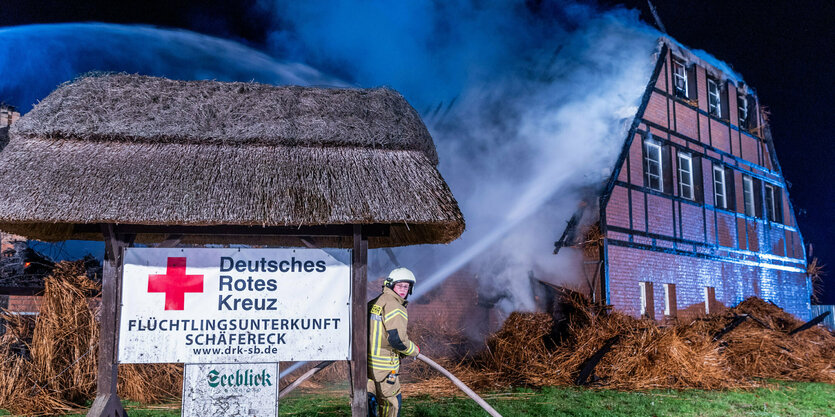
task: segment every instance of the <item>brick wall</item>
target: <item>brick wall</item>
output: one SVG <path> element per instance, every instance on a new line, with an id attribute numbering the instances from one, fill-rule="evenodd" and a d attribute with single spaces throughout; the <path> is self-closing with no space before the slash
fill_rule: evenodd
<path id="1" fill-rule="evenodd" d="M 9 126 L 15 122 L 19 119 L 20 115 L 15 109 L 7 106 L 0 106 L 0 128 Z"/>
<path id="2" fill-rule="evenodd" d="M 40 308 L 40 296 L 32 296 L 10 295 L 8 298 L 8 310 L 12 312 L 25 313 L 37 313 Z"/>
<path id="3" fill-rule="evenodd" d="M 713 307 L 734 306 L 749 296 L 755 296 L 771 301 L 803 320 L 808 320 L 810 307 L 807 292 L 806 278 L 804 273 L 782 271 L 768 267 L 747 265 L 720 260 L 714 260 L 629 247 L 613 246 L 608 247 L 609 257 L 609 288 L 610 303 L 623 312 L 639 317 L 640 308 L 639 281 L 653 282 L 653 291 L 655 319 L 663 320 L 665 298 L 663 284 L 675 284 L 676 311 L 679 318 L 690 318 L 705 315 L 705 287 L 714 287 L 716 303 Z"/>
<path id="4" fill-rule="evenodd" d="M 488 300 L 480 300 L 478 293 L 478 282 L 474 276 L 465 272 L 460 272 L 452 275 L 437 287 L 420 298 L 410 302 L 408 308 L 410 328 L 433 329 L 436 337 L 442 338 L 446 336 L 452 339 L 460 337 L 469 339 L 472 343 L 464 348 L 471 348 L 491 332 L 497 330 L 503 320 L 501 315 Z M 368 299 L 376 297 L 380 292 L 384 277 L 368 283 Z M 449 352 L 438 351 L 439 347 L 435 346 L 432 351 L 442 355 Z M 436 340 L 437 343 L 443 343 L 443 340 Z M 420 286 L 419 278 L 416 286 Z"/>
<path id="5" fill-rule="evenodd" d="M 683 100 L 670 94 L 670 55 L 668 53 L 631 143 L 604 211 L 608 254 L 606 265 L 609 303 L 637 317 L 640 311 L 639 281 L 652 282 L 655 316 L 663 320 L 664 284 L 675 284 L 676 310 L 680 316 L 704 314 L 706 294 L 715 295 L 717 306 L 734 305 L 749 296 L 757 296 L 772 301 L 801 318 L 809 316 L 809 288 L 805 273 L 805 254 L 781 173 L 774 170 L 761 130 L 739 128 L 736 104 L 737 87 L 728 83 L 721 92 L 728 95 L 721 118 L 707 113 L 707 73 L 716 78 L 718 71 L 696 59 L 691 89 L 695 89 L 694 100 Z M 769 184 L 779 191 L 780 201 L 776 202 L 783 214 L 781 221 L 771 222 L 762 216 L 751 217 L 744 215 L 743 174 L 755 178 L 758 187 Z M 663 168 L 674 182 L 662 192 L 644 188 L 643 141 L 650 136 L 655 143 L 660 143 L 670 157 Z M 694 177 L 701 177 L 702 188 L 692 201 L 679 195 L 677 156 L 678 152 L 686 152 L 694 158 Z M 725 174 L 727 209 L 715 206 L 713 174 L 714 166 L 723 168 Z M 757 192 L 764 213 L 763 188 Z M 758 110 L 751 115 L 761 120 Z"/>

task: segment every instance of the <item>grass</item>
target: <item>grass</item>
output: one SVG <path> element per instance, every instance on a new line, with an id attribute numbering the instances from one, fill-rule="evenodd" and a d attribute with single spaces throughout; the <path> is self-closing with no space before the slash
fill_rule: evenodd
<path id="1" fill-rule="evenodd" d="M 485 400 L 495 407 L 504 417 L 523 416 L 622 417 L 673 416 L 724 417 L 748 416 L 765 417 L 770 416 L 791 417 L 811 416 L 818 417 L 835 416 L 835 385 L 820 383 L 775 382 L 773 389 L 761 388 L 752 390 L 718 391 L 686 390 L 682 391 L 662 390 L 642 392 L 624 392 L 561 387 L 550 387 L 539 390 L 521 389 L 484 395 Z M 488 415 L 468 398 L 439 398 L 422 396 L 409 398 L 404 401 L 403 417 L 479 417 Z M 291 396 L 282 402 L 280 415 L 301 417 L 314 416 L 350 416 L 349 400 L 345 395 L 316 395 L 307 393 Z M 126 409 L 131 417 L 179 417 L 179 405 L 157 406 L 144 406 L 134 403 L 126 403 Z M 71 416 L 85 416 L 82 412 Z M 1 409 L 0 415 L 6 415 Z"/>
<path id="2" fill-rule="evenodd" d="M 676 391 L 663 390 L 644 392 L 620 392 L 607 390 L 595 391 L 583 389 L 558 387 L 546 388 L 540 391 L 519 390 L 508 395 L 489 395 L 484 398 L 503 416 L 561 416 L 584 417 L 625 416 L 715 416 L 719 417 L 740 416 L 835 416 L 835 386 L 824 384 L 814 384 L 782 383 L 776 390 L 760 389 L 749 391 L 735 391 L 721 392 L 696 390 Z M 410 416 L 432 417 L 451 416 L 484 416 L 472 401 L 443 399 L 439 400 L 424 398 L 422 404 L 407 404 L 405 408 Z M 299 412 L 298 416 L 317 415 L 313 413 Z"/>

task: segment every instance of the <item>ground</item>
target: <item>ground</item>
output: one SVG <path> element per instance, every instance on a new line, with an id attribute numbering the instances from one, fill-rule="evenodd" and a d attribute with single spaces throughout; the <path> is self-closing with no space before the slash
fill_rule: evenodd
<path id="1" fill-rule="evenodd" d="M 640 392 L 627 392 L 559 387 L 550 387 L 539 390 L 518 389 L 512 391 L 487 394 L 483 397 L 505 417 L 522 416 L 565 416 L 588 417 L 627 416 L 696 416 L 700 417 L 771 416 L 812 416 L 816 417 L 835 416 L 835 385 L 820 383 L 774 382 L 771 388 L 761 388 L 750 390 L 718 391 L 687 390 L 683 391 L 663 390 Z M 487 415 L 469 398 L 437 398 L 425 396 L 409 398 L 404 403 L 403 417 L 474 417 Z M 320 395 L 306 393 L 293 394 L 281 404 L 280 416 L 351 416 L 347 396 L 334 394 Z M 174 417 L 180 415 L 179 405 L 143 406 L 128 402 L 126 409 L 131 417 Z M 84 416 L 84 409 L 70 416 Z M 8 415 L 1 410 L 0 415 Z"/>

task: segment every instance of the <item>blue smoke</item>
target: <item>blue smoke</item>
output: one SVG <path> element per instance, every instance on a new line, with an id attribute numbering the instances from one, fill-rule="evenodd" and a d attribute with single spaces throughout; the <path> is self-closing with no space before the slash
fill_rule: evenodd
<path id="1" fill-rule="evenodd" d="M 306 65 L 278 60 L 264 53 L 235 42 L 183 30 L 158 28 L 149 26 L 96 23 L 67 23 L 34 25 L 0 28 L 0 78 L 0 100 L 16 106 L 22 114 L 62 83 L 90 71 L 115 71 L 167 77 L 177 79 L 214 79 L 224 81 L 254 81 L 271 84 L 338 85 L 342 83 Z"/>
<path id="2" fill-rule="evenodd" d="M 331 85 L 340 83 L 323 72 L 363 88 L 384 85 L 398 89 L 421 113 L 436 141 L 441 162 L 439 167 L 460 204 L 469 228 L 462 238 L 448 246 L 433 245 L 397 249 L 402 264 L 415 268 L 422 280 L 416 291 L 425 293 L 464 265 L 481 265 L 470 271 L 483 278 L 481 292 L 512 291 L 511 308 L 525 308 L 529 302 L 527 271 L 534 269 L 576 277 L 577 271 L 552 256 L 553 244 L 585 191 L 600 184 L 609 173 L 625 137 L 624 126 L 630 122 L 651 72 L 658 32 L 639 22 L 636 12 L 624 9 L 602 10 L 589 5 L 551 1 L 456 0 L 421 2 L 388 2 L 381 0 L 349 0 L 337 2 L 279 2 L 260 0 L 257 12 L 271 14 L 276 29 L 267 36 L 268 55 L 229 41 L 184 31 L 108 24 L 61 24 L 0 29 L 0 42 L 15 46 L 0 53 L 0 96 L 25 110 L 61 83 L 89 70 L 123 71 L 185 79 L 252 80 L 274 84 Z M 386 257 L 369 254 L 371 278 L 381 276 L 390 268 Z"/>
<path id="3" fill-rule="evenodd" d="M 520 2 L 498 1 L 441 1 L 393 2 L 373 0 L 368 1 L 314 2 L 262 2 L 262 7 L 274 15 L 279 29 L 268 37 L 268 45 L 278 55 L 308 63 L 319 68 L 332 68 L 344 77 L 364 86 L 386 84 L 402 92 L 418 109 L 428 113 L 428 106 L 434 106 L 440 101 L 450 101 L 468 86 L 529 70 L 532 62 L 554 51 L 556 41 L 575 25 L 564 25 L 559 22 L 586 20 L 592 11 L 587 7 L 545 7 L 533 9 Z"/>
<path id="4" fill-rule="evenodd" d="M 507 309 L 531 308 L 527 274 L 533 270 L 539 277 L 579 286 L 578 259 L 559 259 L 552 254 L 553 244 L 584 195 L 607 179 L 625 138 L 625 127 L 631 122 L 651 74 L 659 32 L 640 22 L 637 12 L 620 8 L 605 10 L 584 3 L 549 1 L 460 0 L 421 2 L 389 2 L 382 0 L 356 0 L 335 2 L 262 2 L 259 7 L 274 16 L 277 28 L 268 38 L 268 46 L 275 54 L 333 72 L 360 86 L 388 85 L 398 90 L 420 111 L 435 140 L 440 156 L 439 168 L 460 204 L 468 227 L 463 237 L 449 246 L 429 246 L 394 249 L 401 264 L 414 269 L 420 279 L 412 298 L 420 298 L 462 267 L 480 278 L 480 293 L 491 299 L 494 293 L 510 293 Z M 385 275 L 391 267 L 386 256 L 371 255 L 369 269 L 371 276 Z"/>

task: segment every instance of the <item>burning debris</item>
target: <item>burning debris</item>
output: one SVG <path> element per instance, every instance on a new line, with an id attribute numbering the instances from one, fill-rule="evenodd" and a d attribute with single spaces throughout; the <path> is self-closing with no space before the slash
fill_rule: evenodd
<path id="1" fill-rule="evenodd" d="M 0 294 L 21 295 L 33 295 L 43 292 L 45 286 L 44 281 L 45 277 L 51 273 L 56 264 L 47 256 L 33 248 L 26 239 L 18 236 L 3 234 L 2 252 L 0 252 Z M 87 254 L 81 260 L 86 276 L 91 280 L 98 283 L 101 279 L 102 265 L 93 255 Z"/>
<path id="2" fill-rule="evenodd" d="M 54 266 L 54 262 L 45 257 L 28 246 L 26 241 L 15 241 L 10 244 L 11 247 L 4 250 L 0 256 L 0 292 L 7 292 L 10 290 L 33 290 L 35 291 L 44 289 L 44 277 L 50 273 Z"/>

